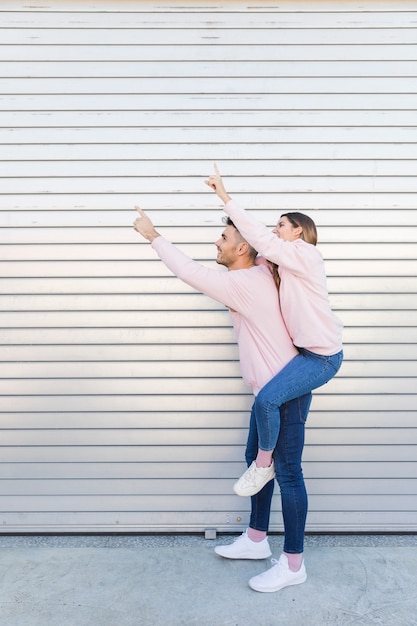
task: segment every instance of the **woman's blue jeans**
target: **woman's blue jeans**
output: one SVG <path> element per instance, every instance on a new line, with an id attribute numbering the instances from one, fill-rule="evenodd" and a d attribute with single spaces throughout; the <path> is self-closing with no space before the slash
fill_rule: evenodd
<path id="1" fill-rule="evenodd" d="M 280 408 L 285 402 L 301 396 L 323 385 L 335 376 L 343 361 L 343 351 L 331 356 L 323 356 L 298 347 L 299 352 L 278 374 L 261 389 L 255 400 L 255 411 L 259 441 L 259 449 L 264 450 L 274 450 L 280 429 Z"/>
<path id="2" fill-rule="evenodd" d="M 305 424 L 313 395 L 309 393 L 284 404 L 281 408 L 281 426 L 277 444 L 274 451 L 274 460 L 276 476 L 281 492 L 281 499 L 284 528 L 284 551 L 291 554 L 298 554 L 303 552 L 304 546 L 304 535 L 308 503 L 301 463 L 304 444 Z M 263 489 L 251 498 L 251 511 L 249 527 L 268 532 L 272 497 L 274 489 L 274 483 L 272 479 Z M 252 408 L 246 451 L 246 461 L 248 466 L 255 460 L 258 450 L 258 438 L 254 406 Z"/>

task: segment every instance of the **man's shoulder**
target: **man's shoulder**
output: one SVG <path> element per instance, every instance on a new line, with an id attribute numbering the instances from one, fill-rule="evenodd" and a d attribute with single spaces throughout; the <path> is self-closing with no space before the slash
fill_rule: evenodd
<path id="1" fill-rule="evenodd" d="M 259 284 L 266 284 L 271 283 L 275 288 L 275 283 L 269 266 L 266 264 L 259 265 L 255 265 L 251 268 L 235 270 L 230 272 L 228 272 L 229 276 L 233 275 L 233 278 L 237 281 L 244 283 L 250 284 L 255 286 Z"/>

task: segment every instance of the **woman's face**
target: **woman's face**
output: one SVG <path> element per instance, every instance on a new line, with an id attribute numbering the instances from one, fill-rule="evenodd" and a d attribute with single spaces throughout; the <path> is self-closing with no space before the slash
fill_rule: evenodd
<path id="1" fill-rule="evenodd" d="M 294 227 L 286 216 L 282 216 L 279 220 L 276 226 L 272 232 L 282 239 L 286 241 L 293 241 L 301 237 L 302 229 L 300 226 Z"/>

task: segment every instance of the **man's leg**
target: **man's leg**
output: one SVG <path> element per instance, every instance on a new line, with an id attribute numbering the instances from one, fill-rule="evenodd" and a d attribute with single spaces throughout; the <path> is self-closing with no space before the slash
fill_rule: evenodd
<path id="1" fill-rule="evenodd" d="M 311 402 L 311 392 L 282 405 L 281 411 L 281 428 L 276 448 L 274 452 L 274 460 L 277 479 L 281 492 L 282 511 L 284 524 L 284 551 L 279 560 L 273 567 L 250 580 L 249 584 L 254 590 L 264 592 L 274 592 L 290 585 L 300 584 L 305 581 L 307 577 L 303 560 L 304 538 L 308 502 L 301 463 L 304 444 L 305 424 Z"/>
<path id="2" fill-rule="evenodd" d="M 274 481 L 270 480 L 261 491 L 251 498 L 251 510 L 249 526 L 247 530 L 231 544 L 216 547 L 215 552 L 219 555 L 225 558 L 240 559 L 262 559 L 271 556 L 271 552 L 267 536 L 272 498 L 274 487 Z M 246 461 L 249 467 L 256 457 L 258 446 L 258 440 L 254 410 L 252 406 L 246 450 L 245 455 Z"/>

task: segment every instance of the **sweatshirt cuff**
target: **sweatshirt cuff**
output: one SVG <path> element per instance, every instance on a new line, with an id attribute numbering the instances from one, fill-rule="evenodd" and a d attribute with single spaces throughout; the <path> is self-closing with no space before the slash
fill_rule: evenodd
<path id="1" fill-rule="evenodd" d="M 159 237 L 155 237 L 155 239 L 151 242 L 151 246 L 155 251 L 158 255 L 160 251 L 164 246 L 164 242 L 167 241 L 162 235 L 159 235 Z"/>
<path id="2" fill-rule="evenodd" d="M 157 251 L 158 252 L 159 247 L 163 245 L 162 240 L 164 240 L 164 237 L 160 235 L 161 236 L 156 237 L 151 243 L 151 247 Z M 159 245 L 158 243 L 159 241 Z"/>
<path id="3" fill-rule="evenodd" d="M 236 202 L 232 199 L 233 200 L 229 200 L 224 206 L 224 210 L 226 213 L 230 213 L 235 208 L 239 208 Z"/>

